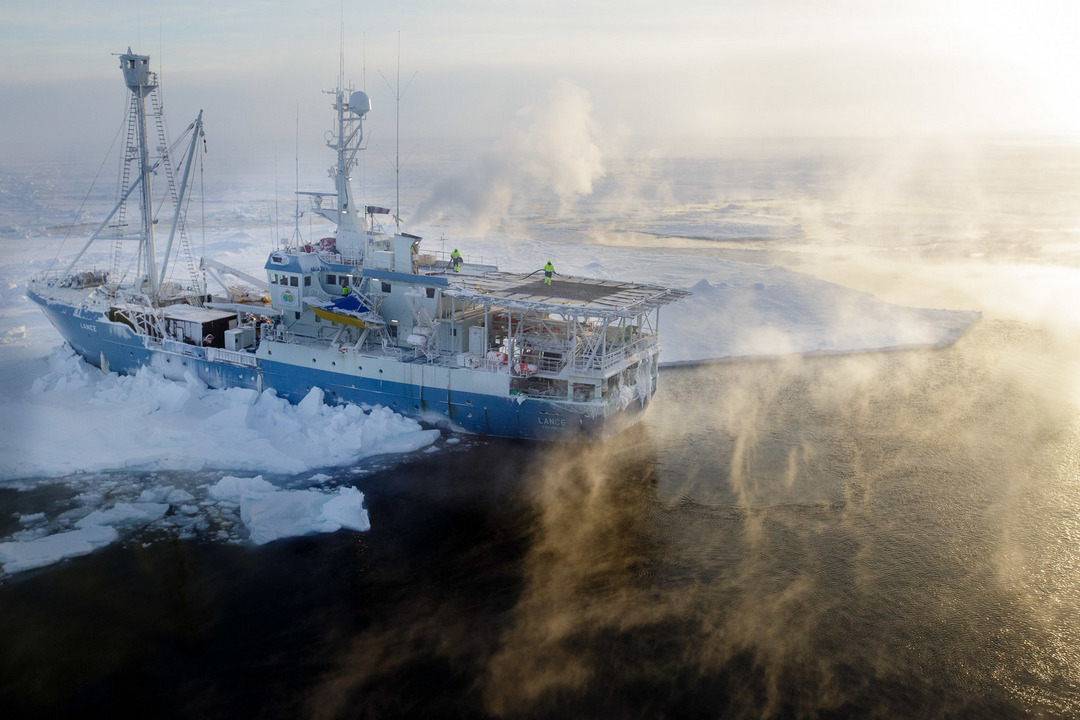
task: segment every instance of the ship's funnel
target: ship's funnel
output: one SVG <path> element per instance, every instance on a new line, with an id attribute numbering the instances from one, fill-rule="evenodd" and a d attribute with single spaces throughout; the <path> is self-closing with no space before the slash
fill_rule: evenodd
<path id="1" fill-rule="evenodd" d="M 354 91 L 349 98 L 349 110 L 355 114 L 362 117 L 372 109 L 371 101 L 369 97 L 365 92 L 359 91 Z"/>

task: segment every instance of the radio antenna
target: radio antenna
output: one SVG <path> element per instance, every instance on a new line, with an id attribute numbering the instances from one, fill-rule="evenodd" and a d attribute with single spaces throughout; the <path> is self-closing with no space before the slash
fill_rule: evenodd
<path id="1" fill-rule="evenodd" d="M 394 219 L 399 231 L 401 226 L 400 207 L 400 173 L 403 163 L 400 158 L 400 101 L 417 73 L 413 73 L 406 85 L 405 89 L 401 90 L 400 75 L 400 44 L 401 34 L 399 30 L 398 35 L 397 70 L 396 89 L 392 87 L 386 77 L 380 72 L 389 89 L 393 92 L 396 101 L 395 114 L 395 159 L 392 165 L 395 171 L 395 183 L 396 205 Z"/>
<path id="2" fill-rule="evenodd" d="M 300 195 L 299 186 L 299 102 L 297 102 L 296 117 L 295 140 L 295 191 L 294 196 L 295 200 L 294 213 L 295 224 L 294 229 L 294 240 L 297 247 L 302 245 L 302 238 L 299 225 L 301 214 L 299 207 L 299 199 Z"/>

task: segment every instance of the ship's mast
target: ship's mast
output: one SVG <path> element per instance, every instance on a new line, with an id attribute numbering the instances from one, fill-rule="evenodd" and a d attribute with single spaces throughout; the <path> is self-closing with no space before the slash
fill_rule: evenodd
<path id="1" fill-rule="evenodd" d="M 59 277 L 68 277 L 82 257 L 115 217 L 123 218 L 125 204 L 138 188 L 141 193 L 141 230 L 136 270 L 137 290 L 148 294 L 152 303 L 156 305 L 161 297 L 164 279 L 167 275 L 173 243 L 179 229 L 181 247 L 188 253 L 188 262 L 192 279 L 193 303 L 201 293 L 183 229 L 183 209 L 190 176 L 195 160 L 198 140 L 203 135 L 202 112 L 187 129 L 192 135 L 178 192 L 175 188 L 174 171 L 157 96 L 152 95 L 158 86 L 158 77 L 149 70 L 149 56 L 134 54 L 129 47 L 127 53 L 120 55 L 120 65 L 126 85 L 132 92 L 127 121 L 128 141 L 122 156 L 121 197 Z M 167 184 L 175 209 L 163 261 L 159 269 L 156 261 L 154 206 L 152 180 L 155 173 L 163 165 L 166 171 Z M 160 142 L 158 157 L 151 159 L 147 126 L 146 101 L 148 97 L 155 100 L 153 114 L 157 117 Z M 129 177 L 129 167 L 138 160 L 138 173 L 133 179 Z M 118 264 L 120 235 L 118 231 L 113 261 Z"/>
<path id="2" fill-rule="evenodd" d="M 363 208 L 355 205 L 350 183 L 352 170 L 357 164 L 357 156 L 363 143 L 363 117 L 371 108 L 371 101 L 366 93 L 344 86 L 343 63 L 339 70 L 338 87 L 333 91 L 329 91 L 335 98 L 333 106 L 336 112 L 335 130 L 328 133 L 327 146 L 336 152 L 336 162 L 329 171 L 334 181 L 337 204 L 334 208 L 322 207 L 319 201 L 312 210 L 337 225 L 336 244 L 339 252 L 344 256 L 359 263 L 363 263 L 367 241 L 367 232 L 362 223 Z"/>
<path id="3" fill-rule="evenodd" d="M 152 301 L 156 301 L 159 288 L 155 255 L 152 182 L 152 171 L 146 125 L 145 98 L 158 87 L 156 74 L 149 70 L 149 56 L 133 54 L 129 46 L 128 52 L 120 56 L 121 66 L 126 84 L 133 96 L 132 104 L 135 114 L 140 172 L 140 181 L 142 197 L 142 225 L 141 256 Z"/>

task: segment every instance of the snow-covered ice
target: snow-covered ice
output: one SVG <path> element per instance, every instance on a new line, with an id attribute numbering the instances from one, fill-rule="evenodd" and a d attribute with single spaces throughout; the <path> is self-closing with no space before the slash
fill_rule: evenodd
<path id="1" fill-rule="evenodd" d="M 689 288 L 694 294 L 666 312 L 661 327 L 662 365 L 675 365 L 727 359 L 798 354 L 841 353 L 920 347 L 941 347 L 952 343 L 980 317 L 979 312 L 904 307 L 885 302 L 872 295 L 824 282 L 781 268 L 732 262 L 726 272 L 713 276 L 713 281 L 703 278 Z"/>
<path id="2" fill-rule="evenodd" d="M 115 528 L 104 525 L 92 525 L 92 526 L 23 541 L 16 540 L 0 543 L 0 565 L 7 574 L 52 564 L 64 559 L 87 554 L 114 541 L 120 536 Z"/>
<path id="3" fill-rule="evenodd" d="M 238 389 L 212 390 L 194 378 L 173 383 L 148 368 L 131 377 L 103 373 L 82 361 L 65 345 L 58 345 L 42 359 L 6 362 L 29 382 L 29 388 L 8 381 L 8 399 L 0 413 L 0 486 L 29 489 L 59 482 L 79 507 L 61 512 L 36 512 L 17 517 L 22 529 L 0 542 L 0 570 L 9 575 L 87 553 L 140 532 L 166 532 L 176 536 L 261 544 L 288 537 L 344 529 L 362 532 L 371 528 L 361 491 L 351 486 L 333 487 L 334 477 L 316 469 L 351 465 L 372 455 L 412 452 L 432 445 L 441 434 L 381 407 L 328 406 L 317 388 L 296 406 L 272 393 Z M 225 477 L 210 485 L 204 479 L 222 469 L 307 478 L 297 483 L 313 487 L 278 487 L 259 476 L 252 478 Z M 180 477 L 185 487 L 154 484 L 158 470 Z"/>
<path id="4" fill-rule="evenodd" d="M 378 406 L 367 412 L 354 405 L 331 406 L 324 403 L 321 390 L 314 388 L 300 405 L 292 405 L 270 390 L 210 389 L 191 376 L 184 382 L 171 382 L 147 367 L 131 377 L 103 373 L 84 362 L 66 346 L 58 346 L 47 358 L 47 371 L 33 382 L 28 392 L 13 392 L 0 417 L 0 478 L 55 476 L 120 469 L 135 470 L 161 467 L 190 471 L 215 468 L 301 474 L 321 467 L 347 464 L 372 454 L 412 452 L 434 442 L 440 433 Z"/>
<path id="5" fill-rule="evenodd" d="M 363 506 L 364 495 L 354 487 L 342 487 L 332 491 L 306 490 L 280 490 L 259 476 L 252 478 L 239 478 L 230 476 L 222 479 L 209 490 L 209 496 L 226 504 L 238 506 L 241 520 L 250 533 L 250 540 L 259 545 L 282 538 L 321 532 L 333 532 L 343 528 L 359 531 L 370 530 L 370 524 L 367 511 Z"/>

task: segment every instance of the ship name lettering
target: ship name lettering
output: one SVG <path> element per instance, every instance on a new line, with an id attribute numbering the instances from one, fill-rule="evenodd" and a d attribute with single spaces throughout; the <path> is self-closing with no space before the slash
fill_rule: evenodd
<path id="1" fill-rule="evenodd" d="M 544 425 L 566 427 L 566 422 L 565 418 L 559 417 L 549 417 L 541 416 L 539 419 L 539 424 Z"/>
<path id="2" fill-rule="evenodd" d="M 86 330 L 96 332 L 96 325 L 84 323 L 80 323 L 81 328 Z"/>

